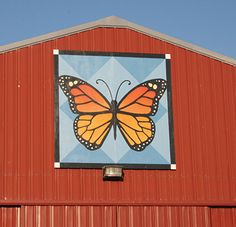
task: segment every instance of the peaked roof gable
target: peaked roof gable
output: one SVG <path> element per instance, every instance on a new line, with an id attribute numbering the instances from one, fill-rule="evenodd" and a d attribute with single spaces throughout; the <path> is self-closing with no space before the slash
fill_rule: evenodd
<path id="1" fill-rule="evenodd" d="M 69 28 L 54 32 L 32 38 L 2 46 L 0 46 L 0 54 L 6 52 L 32 45 L 43 42 L 66 36 L 77 33 L 98 28 L 110 27 L 115 28 L 125 28 L 144 34 L 149 36 L 186 49 L 203 55 L 212 58 L 232 65 L 236 65 L 236 61 L 235 59 L 209 50 L 198 46 L 169 36 L 164 34 L 134 23 L 128 21 L 119 17 L 114 16 L 110 16 L 102 19 Z"/>

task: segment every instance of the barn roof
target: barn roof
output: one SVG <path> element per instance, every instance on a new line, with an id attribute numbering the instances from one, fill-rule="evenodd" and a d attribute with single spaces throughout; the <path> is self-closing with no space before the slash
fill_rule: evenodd
<path id="1" fill-rule="evenodd" d="M 232 65 L 236 65 L 236 61 L 235 59 L 209 50 L 172 37 L 164 34 L 145 27 L 128 21 L 119 17 L 115 16 L 111 16 L 102 19 L 76 26 L 58 31 L 39 36 L 21 41 L 5 45 L 0 47 L 0 53 L 2 53 L 10 51 L 28 46 L 58 38 L 81 32 L 98 28 L 110 27 L 115 28 L 126 28 L 149 36 L 169 43 L 200 54 Z"/>

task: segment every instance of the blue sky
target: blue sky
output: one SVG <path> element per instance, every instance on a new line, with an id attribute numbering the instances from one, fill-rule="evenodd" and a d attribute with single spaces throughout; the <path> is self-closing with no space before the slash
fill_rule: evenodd
<path id="1" fill-rule="evenodd" d="M 0 0 L 0 6 L 1 10 L 0 19 L 0 45 L 14 42 L 81 24 L 113 15 L 118 16 L 135 23 L 152 29 L 182 40 L 192 43 L 236 59 L 236 0 L 171 0 L 167 1 L 161 0 L 89 0 Z"/>

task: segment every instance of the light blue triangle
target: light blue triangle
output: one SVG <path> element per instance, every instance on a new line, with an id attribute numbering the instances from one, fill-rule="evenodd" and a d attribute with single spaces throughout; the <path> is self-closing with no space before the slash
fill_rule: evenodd
<path id="1" fill-rule="evenodd" d="M 115 59 L 128 71 L 140 82 L 144 81 L 147 76 L 159 65 L 163 62 L 163 59 L 155 58 L 146 58 L 128 57 L 116 57 Z"/>
<path id="2" fill-rule="evenodd" d="M 159 104 L 157 113 L 153 116 L 151 116 L 151 118 L 154 122 L 158 122 L 167 112 L 167 110 L 160 102 Z"/>
<path id="3" fill-rule="evenodd" d="M 64 104 L 60 106 L 60 111 L 63 111 L 72 121 L 73 122 L 78 115 L 79 114 L 74 114 L 71 110 L 69 106 L 68 102 L 65 102 Z"/>
<path id="4" fill-rule="evenodd" d="M 60 162 L 69 163 L 111 163 L 109 164 L 115 163 L 100 149 L 94 151 L 90 151 L 80 144 L 79 144 Z"/>
<path id="5" fill-rule="evenodd" d="M 80 78 L 87 81 L 90 77 L 100 69 L 110 58 L 110 56 L 98 56 L 78 55 L 62 55 L 59 57 L 63 58 L 64 61 L 79 75 L 80 75 Z"/>
<path id="6" fill-rule="evenodd" d="M 163 158 L 153 147 L 149 145 L 149 146 L 144 149 L 143 151 L 139 152 L 131 150 L 128 152 L 126 154 L 120 161 L 119 159 L 119 164 L 125 163 L 134 164 L 169 164 L 168 161 Z"/>

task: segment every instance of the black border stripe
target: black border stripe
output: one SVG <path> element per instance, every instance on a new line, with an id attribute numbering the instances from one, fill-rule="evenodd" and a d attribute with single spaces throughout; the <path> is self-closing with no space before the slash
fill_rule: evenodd
<path id="1" fill-rule="evenodd" d="M 170 59 L 166 59 L 166 66 L 167 84 L 168 88 L 167 86 L 168 104 L 168 111 L 169 125 L 169 129 L 170 147 L 170 154 L 171 162 L 172 164 L 176 164 L 175 157 L 174 138 L 174 130 L 173 119 L 172 102 L 172 92 L 171 75 L 171 64 Z"/>
<path id="2" fill-rule="evenodd" d="M 162 170 L 169 170 L 171 169 L 171 165 L 169 164 L 133 164 L 119 163 L 115 164 L 105 163 L 60 163 L 60 168 L 75 168 L 94 169 L 100 169 L 106 166 L 119 166 L 123 168 L 124 169 L 147 169 L 153 170 L 157 169 Z"/>
<path id="3" fill-rule="evenodd" d="M 169 122 L 170 152 L 170 156 L 171 162 L 170 164 L 138 164 L 114 163 L 116 164 L 108 163 L 66 163 L 60 162 L 59 148 L 59 105 L 58 82 L 58 71 L 59 67 L 58 56 L 56 53 L 54 56 L 54 100 L 55 116 L 54 124 L 55 133 L 54 131 L 55 139 L 55 153 L 54 151 L 55 162 L 59 163 L 60 168 L 72 168 L 95 169 L 99 169 L 107 165 L 111 166 L 112 165 L 116 166 L 120 166 L 125 169 L 132 169 L 169 170 L 171 169 L 171 165 L 172 164 L 176 164 L 175 160 L 174 139 L 173 114 L 172 108 L 171 75 L 171 60 L 166 58 L 166 54 L 137 53 L 119 52 L 103 52 L 81 51 L 74 51 L 60 50 L 59 53 L 61 55 L 78 55 L 101 56 L 127 57 L 148 58 L 157 58 L 166 59 L 166 67 L 167 85 L 168 113 Z"/>
<path id="4" fill-rule="evenodd" d="M 59 53 L 61 55 L 81 55 L 98 56 L 108 56 L 113 57 L 111 56 L 118 57 L 134 57 L 141 58 L 145 57 L 150 58 L 160 58 L 165 59 L 165 54 L 160 54 L 142 53 L 138 53 L 114 52 L 101 52 L 83 51 L 76 51 L 60 50 Z"/>
<path id="5" fill-rule="evenodd" d="M 55 162 L 60 162 L 59 141 L 59 102 L 58 85 L 58 81 L 59 77 L 58 72 L 59 67 L 58 56 L 56 53 L 54 56 L 54 128 L 55 144 L 54 142 L 55 149 L 54 154 Z"/>

